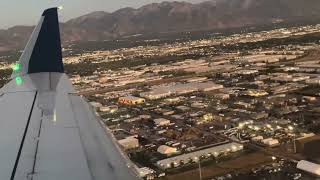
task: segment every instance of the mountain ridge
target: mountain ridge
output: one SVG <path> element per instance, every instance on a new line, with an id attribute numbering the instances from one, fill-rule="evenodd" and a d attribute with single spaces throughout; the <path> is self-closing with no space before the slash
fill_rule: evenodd
<path id="1" fill-rule="evenodd" d="M 151 33 L 189 31 L 208 30 L 221 30 L 231 28 L 239 28 L 249 26 L 255 26 L 271 24 L 278 22 L 294 22 L 312 20 L 320 20 L 320 0 L 218 0 L 212 0 L 195 4 L 184 2 L 173 2 L 151 3 L 136 9 L 132 8 L 126 8 L 120 9 L 111 13 L 102 11 L 97 11 L 72 19 L 61 24 L 61 31 L 62 39 L 65 44 L 80 41 L 97 41 L 114 39 L 129 35 Z M 23 47 L 32 31 L 33 26 L 17 26 L 4 30 L 0 30 L 0 51 Z"/>

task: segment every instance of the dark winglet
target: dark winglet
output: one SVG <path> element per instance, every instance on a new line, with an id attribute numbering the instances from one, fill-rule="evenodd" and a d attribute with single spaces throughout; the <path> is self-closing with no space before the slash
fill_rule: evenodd
<path id="1" fill-rule="evenodd" d="M 50 14 L 54 16 L 58 14 L 57 13 L 58 8 L 56 7 L 52 8 L 51 8 L 44 10 L 44 11 L 42 15 L 43 16 L 49 16 Z"/>
<path id="2" fill-rule="evenodd" d="M 62 61 L 62 57 L 61 44 L 59 26 L 57 8 L 52 8 L 44 11 L 43 16 L 44 18 L 41 29 L 32 53 L 29 64 L 28 73 L 49 72 L 64 72 L 64 69 Z"/>
<path id="3" fill-rule="evenodd" d="M 59 72 L 63 73 L 64 69 L 62 60 L 62 56 L 60 34 L 58 16 L 58 8 L 51 8 L 44 11 L 41 19 L 39 23 L 36 27 L 30 38 L 26 47 L 19 61 L 21 68 L 18 72 L 14 72 L 13 75 L 17 74 L 19 75 L 35 73 L 46 72 Z"/>

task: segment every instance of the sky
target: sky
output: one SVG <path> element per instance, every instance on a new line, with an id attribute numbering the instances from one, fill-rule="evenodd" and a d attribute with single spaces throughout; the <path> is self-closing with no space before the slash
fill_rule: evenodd
<path id="1" fill-rule="evenodd" d="M 0 29 L 5 29 L 17 25 L 35 25 L 39 19 L 41 14 L 43 10 L 50 7 L 54 7 L 63 6 L 63 10 L 59 13 L 60 19 L 63 22 L 70 19 L 86 14 L 90 13 L 94 11 L 103 11 L 112 12 L 121 8 L 128 7 L 132 7 L 136 8 L 142 6 L 146 4 L 160 2 L 164 0 L 0 0 Z M 205 0 L 183 0 L 190 2 L 199 2 Z M 174 1 L 172 0 L 166 0 L 169 1 Z"/>

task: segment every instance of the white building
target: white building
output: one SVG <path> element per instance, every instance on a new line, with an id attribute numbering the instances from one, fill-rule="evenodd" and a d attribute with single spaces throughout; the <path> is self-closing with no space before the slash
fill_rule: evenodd
<path id="1" fill-rule="evenodd" d="M 190 162 L 195 162 L 199 161 L 200 157 L 204 157 L 207 158 L 212 156 L 217 157 L 226 153 L 231 153 L 243 150 L 243 145 L 236 143 L 228 143 L 226 144 L 220 145 L 205 149 L 189 153 L 180 155 L 175 157 L 169 158 L 163 160 L 157 161 L 156 165 L 161 169 L 165 170 L 171 168 L 173 164 L 175 166 L 173 167 L 178 167 L 181 163 L 186 164 Z"/>
<path id="2" fill-rule="evenodd" d="M 184 83 L 186 84 L 177 83 L 173 85 L 161 86 L 152 89 L 151 91 L 147 92 L 140 93 L 140 96 L 151 100 L 163 98 L 173 95 L 181 95 L 190 93 L 198 91 L 210 91 L 220 89 L 224 88 L 223 87 L 223 85 L 216 84 L 212 82 L 194 82 L 190 83 Z"/>
<path id="3" fill-rule="evenodd" d="M 223 87 L 223 85 L 216 84 L 212 82 L 205 82 L 203 83 L 199 83 L 195 84 L 195 88 L 196 87 L 199 89 L 197 90 L 204 91 L 210 91 L 220 89 L 224 88 Z"/>
<path id="4" fill-rule="evenodd" d="M 138 138 L 137 140 L 134 136 L 130 136 L 124 139 L 118 140 L 118 143 L 126 150 L 137 148 L 139 147 L 139 143 Z"/>
<path id="5" fill-rule="evenodd" d="M 102 106 L 104 107 L 100 107 L 100 111 L 103 112 L 108 112 L 113 113 L 117 111 L 118 110 L 118 106 Z"/>
<path id="6" fill-rule="evenodd" d="M 172 95 L 172 92 L 160 89 L 156 89 L 158 90 L 153 90 L 149 92 L 140 93 L 140 96 L 151 100 L 159 99 L 167 97 Z"/>
<path id="7" fill-rule="evenodd" d="M 202 82 L 208 79 L 207 77 L 196 77 L 188 79 L 187 78 L 187 82 Z"/>
<path id="8" fill-rule="evenodd" d="M 158 147 L 157 151 L 162 154 L 165 155 L 171 155 L 175 153 L 177 153 L 177 148 L 170 147 L 165 145 L 162 145 Z"/>
<path id="9" fill-rule="evenodd" d="M 97 109 L 98 108 L 102 107 L 102 104 L 98 102 L 90 102 L 90 103 L 93 107 Z"/>
<path id="10" fill-rule="evenodd" d="M 297 167 L 299 169 L 310 173 L 315 175 L 320 176 L 320 165 L 318 164 L 313 163 L 308 161 L 302 160 L 298 162 Z"/>
<path id="11" fill-rule="evenodd" d="M 262 141 L 264 139 L 263 136 L 257 136 L 250 139 L 253 141 Z"/>
<path id="12" fill-rule="evenodd" d="M 277 139 L 269 138 L 267 139 L 265 139 L 261 141 L 263 144 L 270 147 L 274 147 L 280 145 L 279 141 Z"/>
<path id="13" fill-rule="evenodd" d="M 309 84 L 319 85 L 320 83 L 320 77 L 316 78 L 306 80 L 306 83 Z"/>
<path id="14" fill-rule="evenodd" d="M 132 96 L 130 95 L 131 96 L 121 97 L 119 98 L 118 102 L 122 104 L 130 105 L 134 105 L 141 104 L 145 103 L 145 99 L 137 97 Z"/>
<path id="15" fill-rule="evenodd" d="M 154 122 L 156 126 L 166 126 L 170 124 L 171 123 L 170 120 L 162 118 L 157 118 L 159 119 L 154 119 Z"/>
<path id="16" fill-rule="evenodd" d="M 143 178 L 147 177 L 155 173 L 155 171 L 147 167 L 142 167 L 144 168 L 140 168 L 136 171 L 138 171 L 140 177 Z"/>

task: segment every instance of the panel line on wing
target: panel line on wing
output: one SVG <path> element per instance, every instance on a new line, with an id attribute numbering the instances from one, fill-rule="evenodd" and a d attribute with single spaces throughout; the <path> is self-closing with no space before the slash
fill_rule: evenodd
<path id="1" fill-rule="evenodd" d="M 12 171 L 10 180 L 14 180 L 15 174 L 17 169 L 21 154 L 23 147 L 27 132 L 28 132 L 28 130 L 30 122 L 34 107 L 38 92 L 36 90 L 34 97 L 32 105 L 30 111 L 27 122 L 24 132 L 21 143 L 19 149 L 16 159 L 13 169 L 13 171 Z"/>
<path id="2" fill-rule="evenodd" d="M 8 94 L 6 95 L 12 94 L 25 93 L 36 92 L 33 90 L 29 90 L 31 91 L 18 91 L 6 92 L 2 94 Z M 1 97 L 1 96 L 0 95 L 0 97 Z"/>
<path id="3" fill-rule="evenodd" d="M 35 174 L 36 163 L 37 161 L 37 157 L 39 146 L 39 141 L 41 133 L 42 126 L 44 113 L 43 112 L 42 110 L 41 112 L 41 118 L 39 127 L 38 136 L 37 134 L 38 139 L 36 145 L 36 147 L 35 152 L 33 165 L 31 174 L 33 174 L 31 175 Z M 33 180 L 33 175 L 31 179 L 32 180 Z"/>

